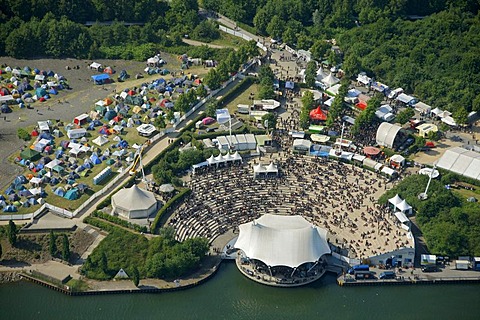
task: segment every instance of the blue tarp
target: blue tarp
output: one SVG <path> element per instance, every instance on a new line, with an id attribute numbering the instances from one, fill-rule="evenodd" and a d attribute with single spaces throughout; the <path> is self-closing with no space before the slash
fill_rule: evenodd
<path id="1" fill-rule="evenodd" d="M 100 83 L 100 84 L 106 80 L 111 78 L 110 77 L 108 74 L 98 74 L 100 75 L 95 75 L 91 76 L 95 84 Z"/>

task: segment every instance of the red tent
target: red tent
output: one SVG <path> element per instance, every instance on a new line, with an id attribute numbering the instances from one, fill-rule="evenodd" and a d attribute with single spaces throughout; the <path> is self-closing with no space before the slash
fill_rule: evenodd
<path id="1" fill-rule="evenodd" d="M 119 122 L 123 119 L 121 117 L 117 115 L 117 116 L 113 118 L 114 121 L 118 123 Z"/>
<path id="2" fill-rule="evenodd" d="M 42 97 L 38 100 L 41 102 L 43 102 L 47 100 L 43 97 Z"/>
<path id="3" fill-rule="evenodd" d="M 381 150 L 375 147 L 369 146 L 368 146 L 363 149 L 365 155 L 370 156 L 377 156 L 381 151 Z"/>
<path id="4" fill-rule="evenodd" d="M 361 101 L 357 103 L 356 106 L 357 107 L 362 110 L 365 110 L 367 106 L 367 103 L 363 101 Z"/>
<path id="5" fill-rule="evenodd" d="M 435 146 L 433 142 L 429 141 L 425 143 L 425 146 L 430 148 L 434 148 Z"/>
<path id="6" fill-rule="evenodd" d="M 31 132 L 31 136 L 34 137 L 38 136 L 39 135 L 38 131 L 34 130 Z"/>
<path id="7" fill-rule="evenodd" d="M 136 92 L 132 90 L 129 90 L 128 93 L 128 95 L 133 96 L 137 93 Z"/>
<path id="8" fill-rule="evenodd" d="M 327 120 L 327 113 L 322 110 L 320 105 L 317 108 L 310 111 L 310 119 L 314 120 L 325 121 Z"/>

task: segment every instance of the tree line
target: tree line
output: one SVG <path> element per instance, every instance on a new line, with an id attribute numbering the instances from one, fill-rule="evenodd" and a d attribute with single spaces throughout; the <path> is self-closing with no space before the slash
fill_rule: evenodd
<path id="1" fill-rule="evenodd" d="M 444 185 L 451 184 L 459 179 L 454 173 L 447 173 L 439 180 L 432 179 L 428 193 L 428 199 L 423 201 L 418 199 L 418 194 L 422 193 L 428 181 L 428 176 L 422 175 L 412 175 L 404 179 L 396 186 L 383 195 L 378 201 L 382 204 L 386 204 L 388 199 L 398 194 L 408 202 L 416 210 L 416 221 L 423 233 L 430 253 L 434 254 L 447 255 L 451 257 L 456 257 L 462 255 L 469 255 L 476 256 L 480 255 L 480 245 L 478 241 L 478 236 L 480 233 L 480 211 L 477 203 L 471 203 L 451 190 L 446 189 Z"/>
<path id="2" fill-rule="evenodd" d="M 59 2 L 47 0 L 8 1 L 0 3 L 0 55 L 6 55 L 18 58 L 29 58 L 43 56 L 57 58 L 61 57 L 86 58 L 114 58 L 142 60 L 161 48 L 167 48 L 184 45 L 181 38 L 188 34 L 193 38 L 208 42 L 218 38 L 220 34 L 216 23 L 201 18 L 198 14 L 198 4 L 196 0 L 185 1 L 181 0 L 163 1 L 149 0 L 123 1 L 89 0 L 91 1 L 67 0 Z M 137 25 L 125 26 L 124 21 L 140 23 Z M 92 20 L 94 24 L 88 27 L 84 24 Z M 101 24 L 107 21 L 111 24 Z"/>
<path id="3" fill-rule="evenodd" d="M 209 247 L 208 240 L 204 238 L 189 239 L 181 243 L 175 240 L 175 229 L 168 227 L 160 230 L 160 235 L 150 240 L 141 235 L 135 234 L 116 227 L 89 256 L 81 269 L 81 273 L 91 279 L 104 280 L 112 280 L 120 269 L 124 269 L 133 281 L 138 285 L 139 279 L 144 277 L 170 279 L 175 279 L 191 272 L 200 266 L 200 261 L 208 251 Z"/>

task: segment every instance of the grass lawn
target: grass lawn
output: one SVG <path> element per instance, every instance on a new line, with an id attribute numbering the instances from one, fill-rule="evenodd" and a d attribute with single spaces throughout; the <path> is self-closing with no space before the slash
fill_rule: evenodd
<path id="1" fill-rule="evenodd" d="M 475 190 L 474 191 L 461 188 L 459 189 L 453 189 L 453 192 L 457 194 L 460 198 L 465 199 L 465 200 L 471 197 L 473 197 L 480 201 L 480 188 L 478 188 Z"/>
<path id="2" fill-rule="evenodd" d="M 254 100 L 250 100 L 251 93 L 253 93 L 253 97 L 258 100 L 259 85 L 254 83 L 255 84 L 250 85 L 246 90 L 242 92 L 229 103 L 226 106 L 231 114 L 236 114 L 237 117 L 247 122 L 252 119 L 249 115 L 237 113 L 237 105 L 240 104 L 252 105 Z"/>
<path id="3" fill-rule="evenodd" d="M 237 48 L 243 44 L 247 42 L 247 41 L 241 38 L 224 32 L 220 32 L 220 38 L 212 41 L 211 44 L 219 45 L 229 47 Z"/>

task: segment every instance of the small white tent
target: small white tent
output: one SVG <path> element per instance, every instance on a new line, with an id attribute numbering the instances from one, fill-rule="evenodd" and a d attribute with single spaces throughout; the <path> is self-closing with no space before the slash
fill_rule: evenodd
<path id="1" fill-rule="evenodd" d="M 122 267 L 117 273 L 114 278 L 117 279 L 128 279 L 129 277 L 125 271 L 124 271 Z"/>

